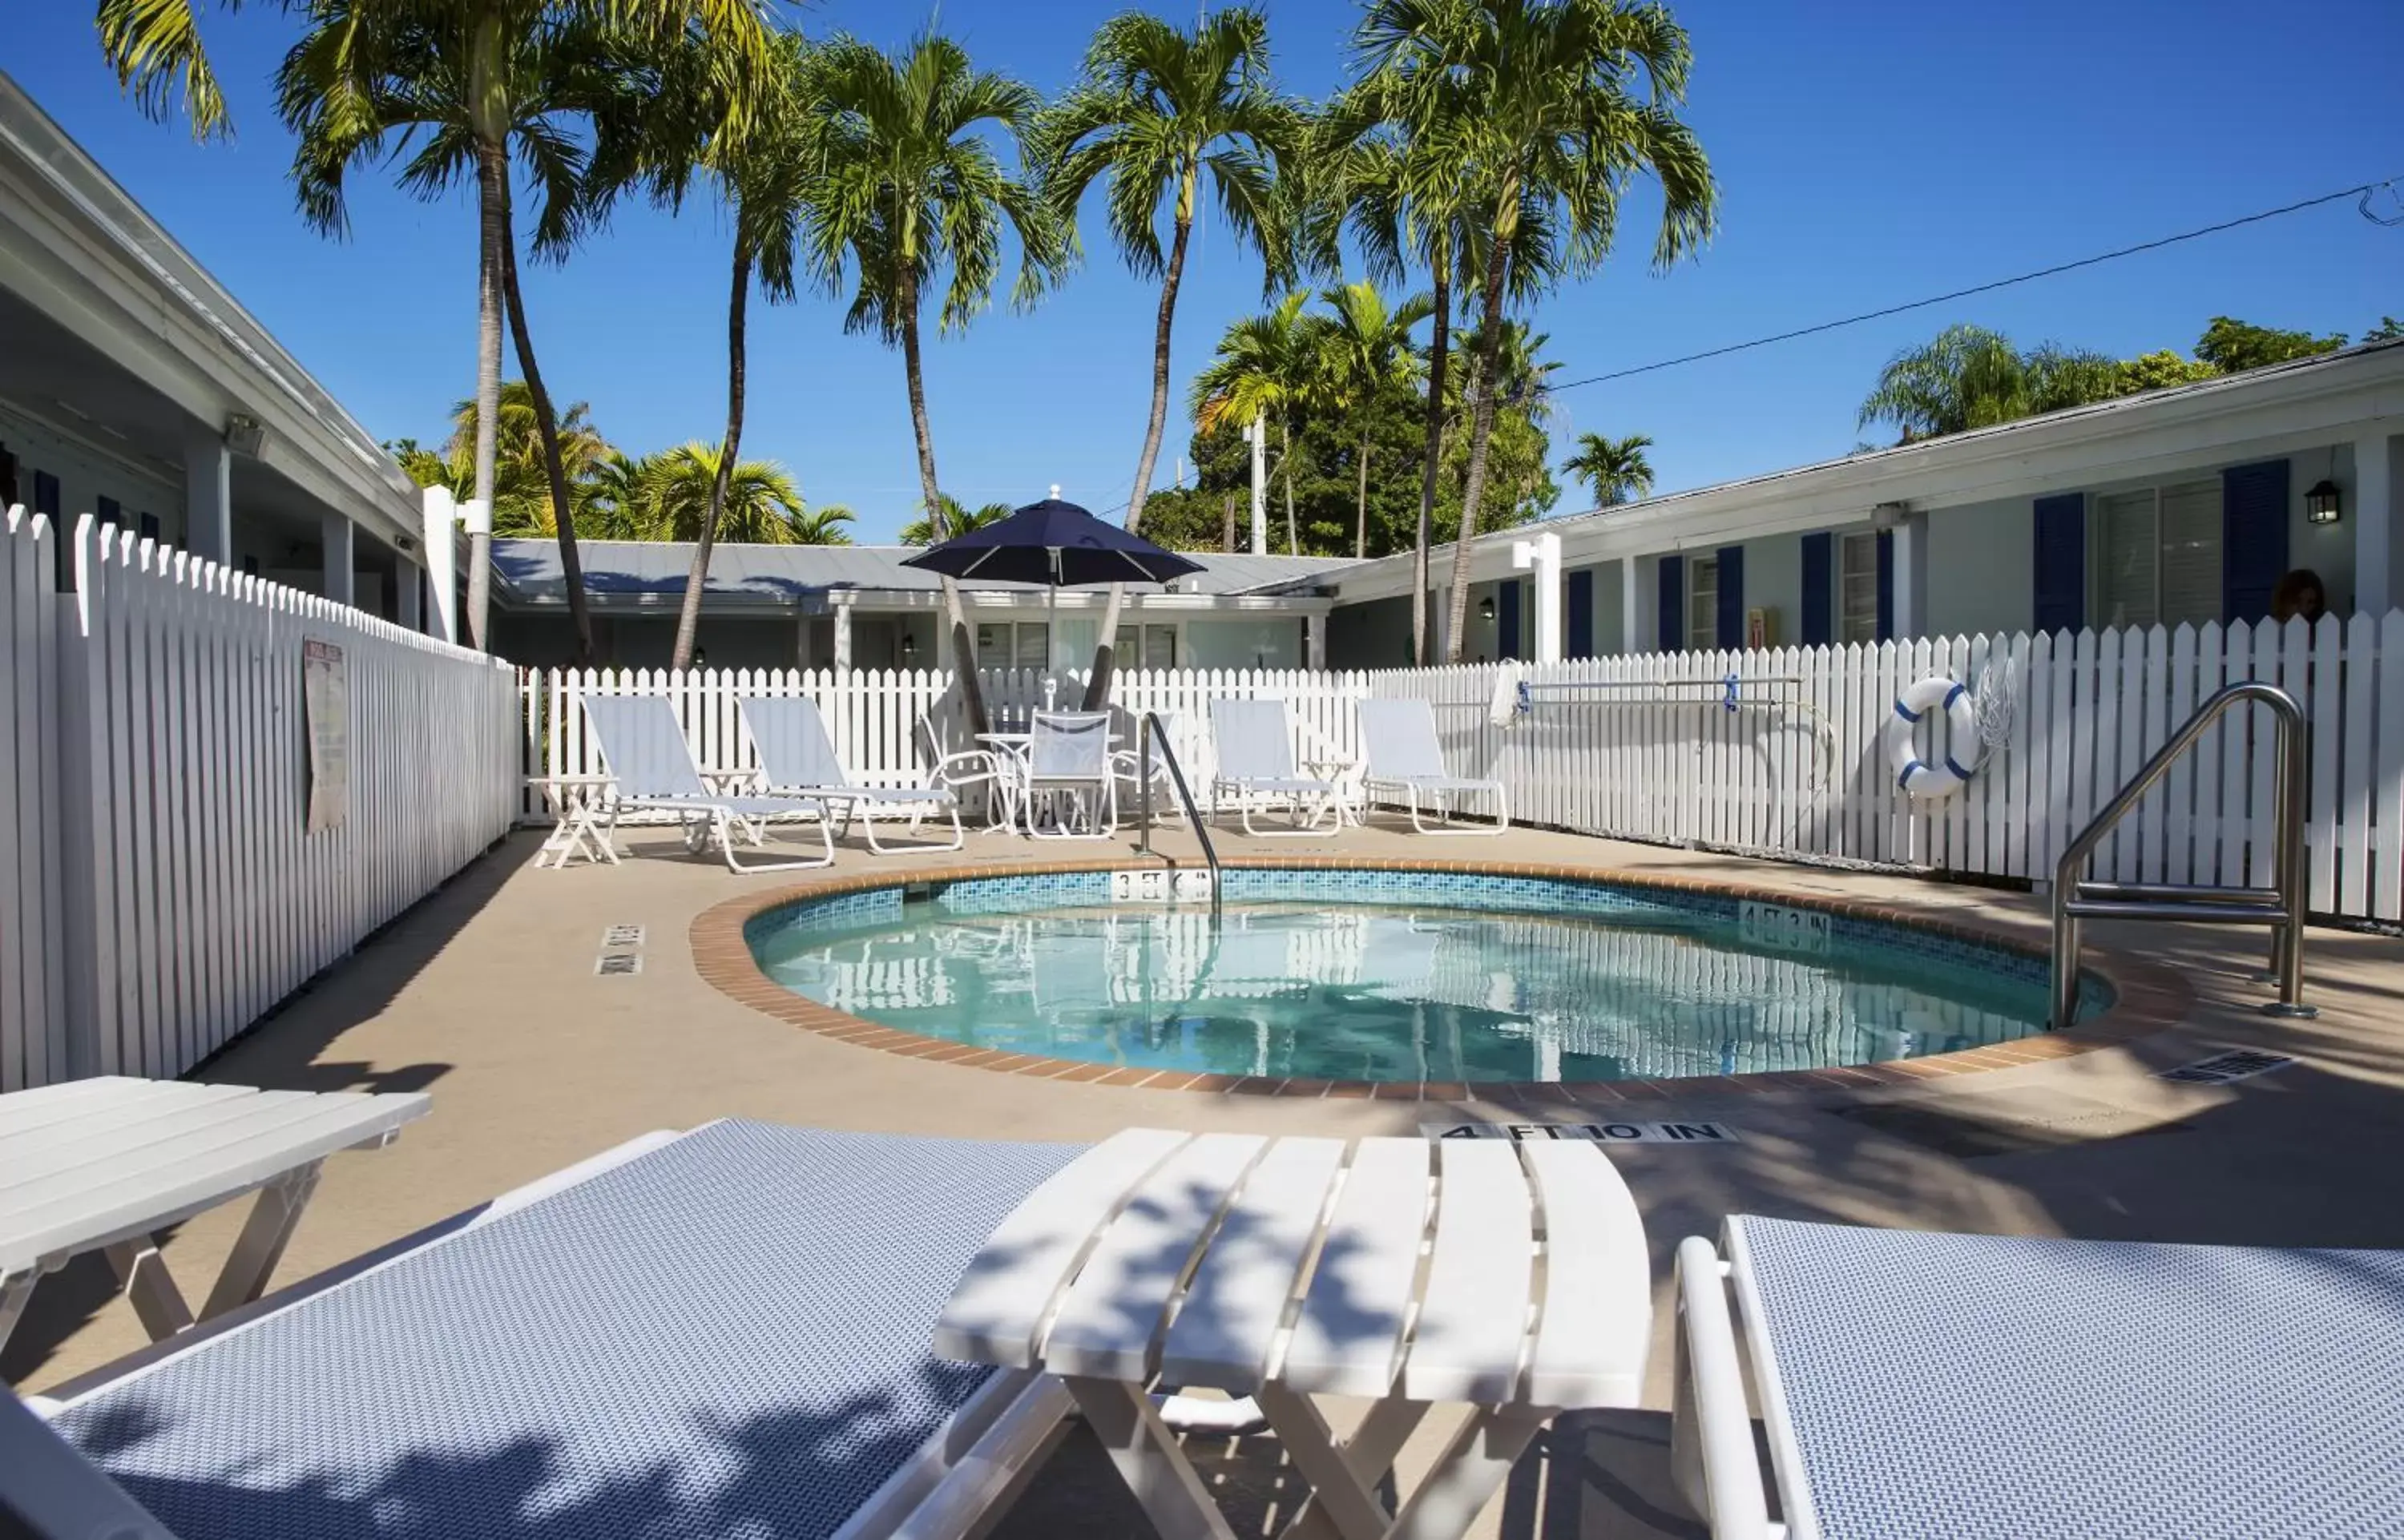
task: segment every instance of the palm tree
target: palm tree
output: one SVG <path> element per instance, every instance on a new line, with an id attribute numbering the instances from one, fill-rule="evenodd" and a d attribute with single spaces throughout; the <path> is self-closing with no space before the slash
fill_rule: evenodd
<path id="1" fill-rule="evenodd" d="M 1698 247 L 1712 229 L 1717 197 L 1706 157 L 1687 126 L 1675 116 L 1692 58 L 1688 38 L 1665 9 L 1627 0 L 1373 0 L 1358 34 L 1363 51 L 1377 70 L 1418 85 L 1421 100 L 1433 93 L 1432 80 L 1459 82 L 1467 101 L 1447 103 L 1447 124 L 1478 203 L 1464 230 L 1478 248 L 1478 316 L 1489 356 L 1480 374 L 1490 383 L 1514 264 L 1541 263 L 1541 283 L 1521 273 L 1522 291 L 1600 266 L 1613 245 L 1620 200 L 1635 173 L 1649 170 L 1663 188 L 1663 208 L 1654 249 L 1655 266 L 1664 268 Z M 1472 545 L 1484 492 L 1498 393 L 1483 387 L 1473 401 L 1471 451 L 1454 557 L 1447 661 L 1458 662 L 1465 637 Z M 1530 248 L 1522 240 L 1530 221 L 1550 221 L 1545 238 Z"/>
<path id="2" fill-rule="evenodd" d="M 595 539 L 626 541 L 663 539 L 668 538 L 657 525 L 642 488 L 643 463 L 614 448 L 608 448 L 593 461 L 576 485 L 576 522 L 580 535 Z"/>
<path id="3" fill-rule="evenodd" d="M 1590 483 L 1599 508 L 1618 506 L 1649 496 L 1655 480 L 1646 452 L 1655 442 L 1648 435 L 1631 434 L 1616 439 L 1588 431 L 1578 436 L 1578 452 L 1563 462 L 1565 470 Z"/>
<path id="4" fill-rule="evenodd" d="M 1007 502 L 989 502 L 973 509 L 967 508 L 947 493 L 941 496 L 942 515 L 941 525 L 950 531 L 949 537 L 940 534 L 936 516 L 925 514 L 901 528 L 897 538 L 903 546 L 928 546 L 944 538 L 955 538 L 1009 516 L 1014 510 Z"/>
<path id="5" fill-rule="evenodd" d="M 716 463 L 721 477 L 698 525 L 670 663 L 672 670 L 690 667 L 712 551 L 729 491 L 725 480 L 737 470 L 745 408 L 748 302 L 755 277 L 771 301 L 791 299 L 804 178 L 813 170 L 818 116 L 811 108 L 813 63 L 807 43 L 796 33 L 779 32 L 772 38 L 764 69 L 751 69 L 695 27 L 663 60 L 656 77 L 640 78 L 634 97 L 606 121 L 595 161 L 596 195 L 605 201 L 629 181 L 646 182 L 659 203 L 680 208 L 696 173 L 708 182 L 731 215 L 733 232 L 728 325 L 728 420 Z"/>
<path id="6" fill-rule="evenodd" d="M 1293 497 L 1291 416 L 1319 399 L 1324 383 L 1320 338 L 1328 322 L 1303 315 L 1309 295 L 1298 291 L 1286 297 L 1270 313 L 1237 321 L 1220 339 L 1212 361 L 1197 373 L 1191 386 L 1193 410 L 1198 427 L 1207 434 L 1228 421 L 1249 424 L 1276 420 L 1279 435 L 1279 461 L 1269 473 L 1273 479 L 1283 471 L 1290 553 L 1300 553 Z"/>
<path id="7" fill-rule="evenodd" d="M 506 380 L 501 385 L 496 422 L 491 508 L 495 535 L 555 538 L 555 517 L 550 497 L 540 427 L 530 391 L 523 380 Z M 440 452 L 411 445 L 396 456 L 420 486 L 440 485 L 460 498 L 472 496 L 482 415 L 473 398 L 457 402 L 453 409 L 453 432 Z M 577 492 L 580 521 L 584 483 L 614 452 L 591 423 L 588 402 L 572 402 L 557 424 L 562 464 Z"/>
<path id="8" fill-rule="evenodd" d="M 344 175 L 353 164 L 407 154 L 398 172 L 403 189 L 430 200 L 471 176 L 478 191 L 480 318 L 475 493 L 491 497 L 504 315 L 540 427 L 568 598 L 582 657 L 593 648 L 566 474 L 520 292 L 512 222 L 513 172 L 522 165 L 541 194 L 534 244 L 548 254 L 564 254 L 577 231 L 584 156 L 577 128 L 610 98 L 632 56 L 697 25 L 725 49 L 756 59 L 765 49 L 765 29 L 748 0 L 314 0 L 305 8 L 311 30 L 287 54 L 276 75 L 280 116 L 298 139 L 293 172 L 304 217 L 329 234 L 345 230 Z M 143 82 L 203 63 L 189 0 L 102 0 L 138 7 L 144 18 L 103 38 L 114 63 Z M 470 555 L 468 619 L 471 641 L 484 646 L 490 580 L 488 550 L 479 538 Z"/>
<path id="9" fill-rule="evenodd" d="M 1129 531 L 1139 530 L 1167 416 L 1172 325 L 1200 193 L 1207 183 L 1237 241 L 1262 248 L 1274 273 L 1282 264 L 1282 240 L 1275 196 L 1275 165 L 1292 154 L 1301 117 L 1271 86 L 1265 18 L 1255 10 L 1233 7 L 1199 18 L 1191 33 L 1141 11 L 1125 11 L 1105 21 L 1089 45 L 1080 81 L 1041 120 L 1031 147 L 1059 216 L 1073 226 L 1078 206 L 1094 182 L 1107 177 L 1105 206 L 1113 242 L 1136 275 L 1161 283 L 1153 337 L 1151 408 L 1125 523 Z M 1124 596 L 1124 585 L 1111 586 L 1084 707 L 1095 710 L 1108 699 L 1111 654 Z M 1164 255 L 1159 227 L 1163 201 L 1167 201 L 1171 234 Z"/>
<path id="10" fill-rule="evenodd" d="M 1433 301 L 1426 294 L 1410 296 L 1391 310 L 1376 285 L 1365 281 L 1325 289 L 1321 295 L 1334 315 L 1320 334 L 1323 370 L 1332 399 L 1361 425 L 1358 448 L 1355 559 L 1366 559 L 1368 492 L 1375 403 L 1393 390 L 1416 388 L 1424 369 L 1410 333 L 1433 313 Z"/>
<path id="11" fill-rule="evenodd" d="M 1905 442 L 1969 430 L 2123 393 L 2127 377 L 2121 365 L 2103 355 L 2048 343 L 2023 354 L 2000 333 L 1972 324 L 1950 326 L 1927 344 L 1897 353 L 1882 370 L 1878 384 L 1860 410 L 1859 426 L 1886 422 L 1899 428 Z"/>
<path id="12" fill-rule="evenodd" d="M 850 511 L 836 504 L 811 513 L 791 474 L 776 462 L 753 460 L 725 467 L 720 444 L 695 440 L 646 458 L 636 466 L 636 480 L 650 525 L 663 539 L 695 540 L 714 516 L 730 542 L 756 544 L 849 544 L 848 536 L 836 526 L 853 519 Z"/>
<path id="13" fill-rule="evenodd" d="M 920 313 L 925 292 L 944 274 L 938 323 L 944 333 L 961 329 L 988 303 L 1001 266 L 1002 226 L 1014 231 L 1022 251 L 1015 300 L 1028 304 L 1070 255 L 1072 237 L 1037 191 L 1004 169 L 978 125 L 992 123 L 1015 134 L 1031 125 L 1041 102 L 1033 90 L 996 73 L 976 71 L 961 47 L 939 35 L 921 35 L 897 58 L 856 39 L 837 38 L 821 48 L 822 149 L 804 189 L 807 267 L 832 292 L 852 287 L 846 330 L 874 329 L 902 352 L 925 505 L 946 539 L 920 355 Z M 974 733 L 989 727 L 975 674 L 975 651 L 955 581 L 942 584 L 955 661 Z"/>

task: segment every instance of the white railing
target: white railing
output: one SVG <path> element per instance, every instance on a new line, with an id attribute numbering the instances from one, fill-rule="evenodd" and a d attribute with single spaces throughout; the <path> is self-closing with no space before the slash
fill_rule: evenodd
<path id="1" fill-rule="evenodd" d="M 2319 915 L 2404 920 L 2404 612 L 2342 621 L 1948 638 L 1840 647 L 1639 655 L 1529 668 L 1534 707 L 1504 729 L 1489 721 L 1493 666 L 1337 673 L 1195 670 L 1119 675 L 1114 704 L 1180 715 L 1208 777 L 1207 702 L 1222 696 L 1282 696 L 1295 707 L 1306 755 L 1349 762 L 1359 757 L 1356 701 L 1367 694 L 1430 698 L 1453 767 L 1505 780 L 1523 821 L 1613 837 L 2043 881 L 2061 848 L 2202 699 L 2226 683 L 2257 678 L 2280 684 L 2305 707 L 2312 743 L 2309 908 Z M 580 714 L 563 707 L 581 691 L 664 693 L 676 701 L 697 755 L 713 769 L 752 763 L 732 703 L 741 693 L 806 693 L 821 702 L 839 749 L 864 780 L 898 785 L 924 773 L 911 735 L 922 717 L 957 746 L 962 731 L 949 676 L 941 672 L 642 672 L 528 675 L 524 694 L 528 773 L 588 773 L 598 768 Z M 2117 880 L 2261 886 L 2270 880 L 2273 735 L 2240 715 L 2217 725 L 2097 852 L 2094 874 Z M 1899 795 L 1884 739 L 1898 693 L 1931 674 L 1962 679 L 1990 693 L 2010 676 L 2017 704 L 2010 736 L 1959 795 L 1934 803 Z M 1044 674 L 1003 671 L 984 676 L 987 700 L 1004 716 L 1041 704 Z M 1920 729 L 1924 754 L 1951 747 L 1935 721 Z M 1074 704 L 1083 683 L 1050 675 L 1058 702 Z M 1743 709 L 1728 712 L 1718 681 L 1733 673 Z"/>
<path id="2" fill-rule="evenodd" d="M 319 599 L 81 522 L 70 547 L 77 591 L 54 593 L 55 539 L 40 520 L 12 514 L 0 558 L 0 635 L 16 731 L 14 775 L 0 784 L 0 821 L 15 820 L 10 880 L 0 898 L 0 1090 L 97 1072 L 168 1076 L 190 1068 L 467 863 L 509 829 L 520 801 L 514 676 L 508 666 Z M 303 703 L 303 640 L 330 644 L 341 651 L 348 790 L 339 820 L 309 833 L 309 714 Z"/>

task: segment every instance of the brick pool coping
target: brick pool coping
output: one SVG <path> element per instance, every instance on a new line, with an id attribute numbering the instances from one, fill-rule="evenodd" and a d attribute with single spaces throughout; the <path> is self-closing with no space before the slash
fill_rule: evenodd
<path id="1" fill-rule="evenodd" d="M 1120 857 L 906 867 L 822 878 L 731 899 L 696 915 L 689 932 L 697 972 L 706 982 L 741 1004 L 833 1040 L 909 1057 L 1030 1077 L 1207 1094 L 1513 1103 L 1561 1111 L 1584 1107 L 1614 1111 L 1663 1098 L 1869 1090 L 2057 1059 L 2116 1046 L 2182 1023 L 2195 1003 L 2193 989 L 2177 972 L 2127 955 L 2089 947 L 2085 969 L 2113 988 L 2113 1005 L 2073 1029 L 1963 1051 L 1850 1067 L 1708 1076 L 1572 1082 L 1396 1083 L 1231 1075 L 1111 1066 L 974 1047 L 885 1027 L 802 997 L 771 981 L 759 968 L 745 939 L 746 923 L 762 913 L 790 904 L 867 890 L 1002 877 L 1132 869 L 1144 864 Z M 1224 868 L 1411 871 L 1606 883 L 1617 887 L 1766 902 L 1905 928 L 2042 959 L 2049 956 L 2049 940 L 1934 916 L 1894 903 L 1835 898 L 1743 883 L 1555 862 L 1301 854 L 1237 857 L 1221 861 Z"/>

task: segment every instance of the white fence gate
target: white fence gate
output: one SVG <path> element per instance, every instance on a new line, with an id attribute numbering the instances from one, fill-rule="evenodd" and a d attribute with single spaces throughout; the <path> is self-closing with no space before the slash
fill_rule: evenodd
<path id="1" fill-rule="evenodd" d="M 506 833 L 519 805 L 515 679 L 506 665 L 83 520 L 73 539 L 77 592 L 53 594 L 53 539 L 42 521 L 12 513 L 0 563 L 0 630 L 8 651 L 5 678 L 17 727 L 13 763 L 0 759 L 0 819 L 13 831 L 11 879 L 0 901 L 0 1090 L 96 1072 L 173 1076 L 196 1064 Z M 309 754 L 301 659 L 304 640 L 341 651 L 348 792 L 340 821 L 308 833 Z"/>
<path id="2" fill-rule="evenodd" d="M 1113 692 L 1118 707 L 1174 712 L 1197 728 L 1214 697 L 1284 697 L 1294 709 L 1306 753 L 1349 763 L 1360 755 L 1355 702 L 1365 695 L 1427 697 L 1455 770 L 1503 779 L 1522 821 L 1613 837 L 2046 881 L 2062 847 L 2212 691 L 2253 678 L 2281 684 L 2304 707 L 2311 738 L 2309 904 L 2316 914 L 2404 920 L 2404 611 L 2381 618 L 1948 638 L 1837 647 L 1628 656 L 1528 668 L 1533 707 L 1503 728 L 1490 721 L 1494 666 L 1347 672 L 1203 670 L 1120 674 Z M 963 733 L 949 675 L 939 672 L 639 672 L 528 675 L 524 718 L 528 773 L 591 773 L 599 765 L 571 697 L 584 692 L 664 693 L 676 702 L 700 762 L 716 769 L 753 763 L 733 702 L 747 693 L 816 697 L 851 769 L 870 783 L 908 784 L 924 773 L 914 734 L 924 719 L 956 747 Z M 2270 879 L 2273 737 L 2266 715 L 2224 718 L 2097 852 L 2093 871 L 2120 880 L 2264 886 Z M 1884 739 L 1902 689 L 1935 674 L 1992 694 L 2009 679 L 2016 703 L 2010 736 L 1957 796 L 1921 803 L 1899 794 Z M 1005 717 L 1042 704 L 1047 679 L 1063 705 L 1079 698 L 1077 676 L 1002 671 L 983 676 L 987 701 Z M 1921 727 L 1923 758 L 1950 749 L 1966 763 L 1982 746 L 1950 746 L 1941 721 Z M 1209 775 L 1207 734 L 1181 731 L 1190 777 Z"/>

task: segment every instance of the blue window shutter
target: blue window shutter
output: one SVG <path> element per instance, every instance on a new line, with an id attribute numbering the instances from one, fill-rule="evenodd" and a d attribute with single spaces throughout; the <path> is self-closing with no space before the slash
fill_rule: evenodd
<path id="1" fill-rule="evenodd" d="M 1730 546 L 1720 549 L 1717 554 L 1715 630 L 1717 646 L 1723 649 L 1741 648 L 1744 642 L 1745 618 L 1743 546 Z"/>
<path id="2" fill-rule="evenodd" d="M 96 499 L 95 522 L 103 526 L 121 524 L 120 506 L 116 499 L 106 497 L 101 497 Z"/>
<path id="3" fill-rule="evenodd" d="M 34 512 L 49 515 L 54 529 L 60 516 L 61 483 L 54 474 L 35 470 L 33 476 L 34 493 Z"/>
<path id="4" fill-rule="evenodd" d="M 1658 572 L 1656 614 L 1658 649 L 1664 651 L 1682 651 L 1684 642 L 1684 578 L 1683 557 L 1665 554 L 1657 560 Z"/>
<path id="5" fill-rule="evenodd" d="M 1497 587 L 1498 658 L 1516 659 L 1521 655 L 1520 637 L 1520 581 L 1516 579 L 1501 581 Z"/>
<path id="6" fill-rule="evenodd" d="M 1588 658 L 1596 655 L 1594 641 L 1594 572 L 1592 568 L 1579 568 L 1568 573 L 1566 582 L 1566 621 L 1565 655 L 1570 658 Z"/>
<path id="7" fill-rule="evenodd" d="M 1828 645 L 1834 641 L 1833 609 L 1835 582 L 1834 568 L 1834 535 L 1826 532 L 1804 535 L 1801 543 L 1801 585 L 1800 642 L 1806 646 Z"/>
<path id="8" fill-rule="evenodd" d="M 2087 536 L 2085 523 L 2085 494 L 2073 493 L 2035 499 L 2034 506 L 2034 627 L 2039 632 L 2076 631 L 2085 624 Z"/>
<path id="9" fill-rule="evenodd" d="M 1894 638 L 1894 570 L 1893 531 L 1879 531 L 1876 541 L 1876 597 L 1877 601 L 1876 636 L 1878 640 L 1883 641 Z"/>
<path id="10" fill-rule="evenodd" d="M 2228 469 L 2223 473 L 2223 547 L 2224 620 L 2254 622 L 2269 616 L 2271 595 L 2289 562 L 2289 463 L 2283 459 Z"/>

